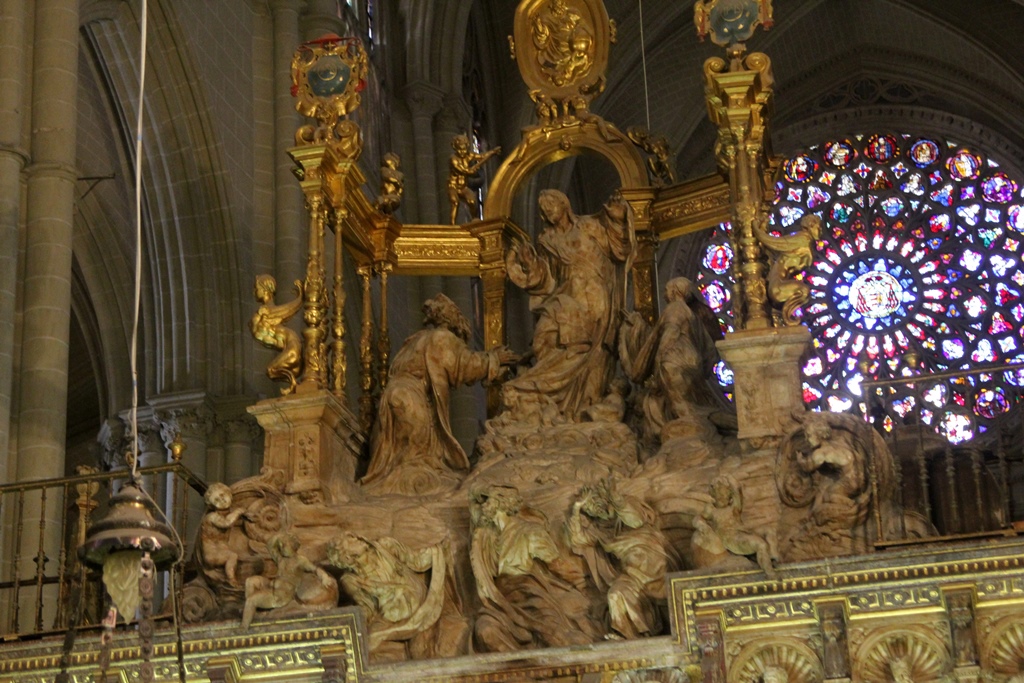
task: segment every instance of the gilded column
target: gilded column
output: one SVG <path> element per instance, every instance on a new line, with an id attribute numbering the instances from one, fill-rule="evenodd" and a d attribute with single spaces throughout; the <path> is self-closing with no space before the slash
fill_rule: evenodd
<path id="1" fill-rule="evenodd" d="M 716 152 L 720 168 L 728 175 L 732 205 L 732 237 L 736 260 L 734 304 L 738 329 L 764 329 L 772 326 L 768 303 L 765 278 L 766 266 L 761 247 L 753 232 L 753 225 L 764 215 L 764 170 L 768 165 L 766 129 L 772 96 L 771 62 L 765 54 L 753 53 L 744 58 L 736 54 L 729 62 L 716 56 L 705 61 L 706 95 L 710 118 L 719 128 Z"/>
<path id="2" fill-rule="evenodd" d="M 28 160 L 28 151 L 24 148 L 22 135 L 23 125 L 26 36 L 29 19 L 29 4 L 21 0 L 0 0 L 0 476 L 8 480 L 8 446 L 10 439 L 10 426 L 12 391 L 17 262 L 22 191 L 21 173 Z"/>
<path id="3" fill-rule="evenodd" d="M 359 349 L 360 361 L 360 424 L 364 434 L 369 435 L 374 419 L 374 401 L 373 390 L 375 385 L 373 371 L 374 354 L 371 281 L 372 267 L 368 265 L 357 268 L 362 287 L 361 330 Z"/>

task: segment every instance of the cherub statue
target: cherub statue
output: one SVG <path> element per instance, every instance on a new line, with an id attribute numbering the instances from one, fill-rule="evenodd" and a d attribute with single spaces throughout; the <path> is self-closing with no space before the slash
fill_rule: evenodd
<path id="1" fill-rule="evenodd" d="M 451 144 L 454 152 L 450 159 L 447 187 L 449 200 L 451 208 L 450 221 L 452 225 L 456 224 L 459 205 L 464 202 L 467 206 L 472 218 L 476 218 L 478 202 L 476 195 L 468 186 L 468 179 L 477 174 L 484 163 L 501 152 L 501 147 L 496 147 L 482 154 L 472 151 L 468 137 L 461 134 L 454 137 Z"/>
<path id="2" fill-rule="evenodd" d="M 339 595 L 337 583 L 328 573 L 298 553 L 299 541 L 293 534 L 282 533 L 274 536 L 267 543 L 270 556 L 276 567 L 276 575 L 272 578 L 260 575 L 248 577 L 245 586 L 245 601 L 241 625 L 243 629 L 247 629 L 258 609 L 267 610 L 283 608 L 294 605 L 309 609 L 327 609 L 337 605 Z"/>
<path id="3" fill-rule="evenodd" d="M 341 578 L 341 586 L 356 604 L 364 608 L 370 633 L 370 652 L 379 653 L 381 646 L 390 643 L 396 657 L 402 659 L 453 656 L 461 650 L 469 627 L 462 615 L 459 595 L 455 589 L 451 551 L 447 541 L 418 550 L 412 550 L 396 539 L 385 537 L 374 541 L 350 532 L 344 532 L 328 545 L 327 553 L 330 563 L 345 572 Z"/>
<path id="4" fill-rule="evenodd" d="M 399 155 L 389 152 L 384 155 L 380 171 L 381 190 L 374 205 L 383 213 L 390 214 L 397 210 L 401 202 L 404 188 L 404 173 L 399 168 L 401 161 Z"/>
<path id="5" fill-rule="evenodd" d="M 208 570 L 223 567 L 225 575 L 229 583 L 237 585 L 236 567 L 240 556 L 229 547 L 229 532 L 248 511 L 241 508 L 230 509 L 233 501 L 231 489 L 227 485 L 218 482 L 210 485 L 204 496 L 208 509 L 201 522 L 200 529 L 200 537 L 203 568 Z"/>
<path id="6" fill-rule="evenodd" d="M 609 125 L 603 118 L 589 109 L 589 99 L 580 93 L 567 98 L 565 106 L 570 111 L 573 116 L 580 121 L 581 125 L 591 124 L 596 127 L 603 140 L 610 142 L 616 139 L 612 134 Z"/>
<path id="7" fill-rule="evenodd" d="M 734 478 L 728 475 L 720 475 L 714 479 L 710 487 L 712 500 L 694 520 L 694 534 L 691 541 L 696 559 L 706 554 L 710 559 L 728 552 L 738 556 L 755 556 L 758 564 L 768 577 L 773 577 L 775 572 L 772 562 L 775 557 L 775 553 L 767 537 L 744 525 L 742 519 L 743 501 L 742 490 Z M 698 566 L 703 566 L 700 561 L 696 560 Z"/>
<path id="8" fill-rule="evenodd" d="M 297 378 L 302 368 L 302 344 L 298 334 L 284 324 L 301 309 L 303 302 L 303 286 L 300 280 L 294 281 L 297 297 L 287 304 L 275 304 L 276 280 L 272 275 L 262 274 L 256 277 L 254 291 L 255 298 L 261 304 L 250 322 L 250 329 L 255 339 L 268 348 L 278 349 L 282 352 L 268 364 L 267 374 L 270 379 L 288 381 L 288 386 L 281 389 L 283 395 L 293 393 L 297 385 Z"/>
<path id="9" fill-rule="evenodd" d="M 594 486 L 584 486 L 573 505 L 566 525 L 570 548 L 586 560 L 592 579 L 600 591 L 607 589 L 607 602 L 611 627 L 615 634 L 611 637 L 633 638 L 660 633 L 662 624 L 655 600 L 664 599 L 664 574 L 671 569 L 664 535 L 657 526 L 655 511 L 637 498 L 619 494 L 612 479 L 607 479 Z"/>
<path id="10" fill-rule="evenodd" d="M 776 253 L 776 257 L 770 268 L 768 278 L 768 295 L 774 305 L 781 308 L 783 322 L 787 325 L 797 325 L 800 321 L 795 312 L 809 300 L 810 286 L 796 277 L 813 263 L 816 243 L 821 234 L 822 222 L 818 216 L 809 213 L 800 220 L 800 229 L 794 233 L 782 236 L 774 236 L 767 232 L 766 225 L 767 218 L 763 215 L 755 218 L 752 222 L 753 233 L 765 247 Z"/>
<path id="11" fill-rule="evenodd" d="M 538 89 L 534 89 L 529 91 L 529 95 L 535 106 L 535 110 L 539 124 L 543 127 L 552 126 L 558 117 L 558 106 L 556 102 L 542 91 Z"/>
<path id="12" fill-rule="evenodd" d="M 880 435 L 865 422 L 852 415 L 826 412 L 809 412 L 797 416 L 803 426 L 785 437 L 780 449 L 776 471 L 778 489 L 783 503 L 792 508 L 809 508 L 803 522 L 793 527 L 783 545 L 787 560 L 800 560 L 849 554 L 866 550 L 870 539 L 877 537 L 877 524 L 869 518 L 869 512 L 877 506 L 884 524 L 898 524 L 898 515 L 893 509 L 895 486 L 895 466 L 893 458 Z"/>
<path id="13" fill-rule="evenodd" d="M 653 136 L 645 127 L 637 126 L 627 129 L 627 135 L 632 142 L 651 155 L 647 160 L 647 165 L 652 177 L 656 183 L 672 185 L 676 182 L 675 171 L 667 138 L 663 136 Z"/>

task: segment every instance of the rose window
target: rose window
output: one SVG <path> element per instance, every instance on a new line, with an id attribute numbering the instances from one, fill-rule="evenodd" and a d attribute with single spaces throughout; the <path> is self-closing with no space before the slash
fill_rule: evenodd
<path id="1" fill-rule="evenodd" d="M 868 406 L 860 384 L 870 380 L 902 380 L 900 384 L 875 389 L 871 408 L 884 407 L 884 427 L 890 430 L 899 424 L 927 424 L 957 444 L 985 431 L 1020 399 L 1024 385 L 1024 371 L 997 369 L 999 365 L 1024 362 L 1024 198 L 1019 183 L 979 151 L 937 138 L 881 134 L 828 141 L 785 161 L 769 218 L 775 234 L 794 232 L 798 220 L 809 213 L 819 216 L 824 224 L 815 262 L 802 275 L 811 289 L 810 299 L 799 315 L 812 333 L 813 346 L 803 367 L 803 396 L 810 409 L 863 412 Z M 731 329 L 732 252 L 727 224 L 722 224 L 706 243 L 698 284 L 726 328 Z M 948 371 L 986 368 L 993 367 L 990 373 L 912 383 L 915 377 Z M 724 365 L 718 369 L 719 379 L 731 381 L 731 374 Z"/>

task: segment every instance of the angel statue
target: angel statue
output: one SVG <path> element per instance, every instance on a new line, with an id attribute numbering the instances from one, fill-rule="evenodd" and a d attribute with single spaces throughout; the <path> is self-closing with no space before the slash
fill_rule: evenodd
<path id="1" fill-rule="evenodd" d="M 404 187 L 404 174 L 399 168 L 401 161 L 399 155 L 389 151 L 383 157 L 380 172 L 380 193 L 376 199 L 375 205 L 382 213 L 393 214 L 398 208 L 402 199 Z"/>
<path id="2" fill-rule="evenodd" d="M 850 414 L 809 412 L 796 417 L 803 425 L 786 437 L 780 447 L 776 472 L 777 485 L 783 504 L 791 508 L 809 508 L 802 522 L 792 526 L 782 545 L 787 561 L 797 561 L 865 552 L 881 530 L 868 514 L 877 509 L 879 518 L 890 524 L 899 522 L 893 510 L 896 472 L 893 458 L 881 437 L 870 425 Z"/>
<path id="3" fill-rule="evenodd" d="M 484 153 L 473 152 L 469 139 L 466 135 L 461 134 L 454 137 L 451 144 L 454 151 L 449 163 L 449 176 L 447 182 L 447 191 L 451 209 L 450 216 L 450 224 L 455 225 L 457 221 L 457 214 L 460 203 L 465 203 L 469 210 L 471 219 L 477 219 L 478 201 L 475 191 L 469 187 L 469 179 L 474 177 L 488 160 L 501 152 L 501 147 L 496 147 Z"/>
<path id="4" fill-rule="evenodd" d="M 776 254 L 776 258 L 769 271 L 768 280 L 768 294 L 774 305 L 782 308 L 782 320 L 787 325 L 796 325 L 801 322 L 795 312 L 809 300 L 810 287 L 797 277 L 813 263 L 816 243 L 820 236 L 822 225 L 820 217 L 810 214 L 801 218 L 799 231 L 788 235 L 776 236 L 769 233 L 765 228 L 766 216 L 760 216 L 752 222 L 753 233 L 763 245 Z"/>
<path id="5" fill-rule="evenodd" d="M 300 280 L 295 281 L 297 296 L 293 301 L 283 304 L 275 304 L 276 280 L 272 275 L 262 274 L 256 277 L 254 291 L 255 298 L 261 304 L 250 322 L 250 329 L 255 339 L 268 348 L 277 349 L 282 352 L 267 365 L 267 376 L 273 380 L 284 380 L 288 382 L 288 386 L 281 389 L 281 393 L 286 395 L 294 392 L 297 385 L 297 378 L 302 368 L 302 344 L 298 334 L 284 324 L 302 308 L 303 286 Z"/>

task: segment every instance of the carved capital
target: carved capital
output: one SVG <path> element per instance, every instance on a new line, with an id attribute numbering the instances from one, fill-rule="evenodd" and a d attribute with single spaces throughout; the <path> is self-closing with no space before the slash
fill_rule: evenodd
<path id="1" fill-rule="evenodd" d="M 255 419 L 251 417 L 247 416 L 228 420 L 222 423 L 226 444 L 248 444 L 252 442 L 260 436 L 262 431 Z"/>
<path id="2" fill-rule="evenodd" d="M 202 404 L 194 407 L 177 407 L 165 409 L 157 409 L 154 413 L 155 418 L 160 426 L 160 432 L 165 444 L 169 446 L 176 435 L 187 440 L 205 440 L 211 432 L 215 424 L 214 413 L 208 406 Z"/>
<path id="3" fill-rule="evenodd" d="M 444 102 L 445 92 L 436 86 L 422 81 L 417 81 L 407 85 L 403 92 L 408 106 L 414 118 L 421 117 L 432 117 L 439 112 Z"/>

